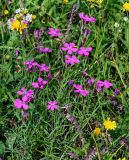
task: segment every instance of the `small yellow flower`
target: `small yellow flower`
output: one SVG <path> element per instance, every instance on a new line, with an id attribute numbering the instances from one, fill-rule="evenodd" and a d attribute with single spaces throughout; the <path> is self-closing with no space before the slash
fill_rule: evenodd
<path id="1" fill-rule="evenodd" d="M 123 8 L 125 11 L 129 11 L 129 3 L 125 2 L 123 6 Z"/>
<path id="2" fill-rule="evenodd" d="M 107 120 L 105 120 L 103 124 L 106 129 L 108 130 L 112 130 L 116 129 L 117 126 L 115 121 L 111 121 L 109 117 Z"/>
<path id="3" fill-rule="evenodd" d="M 124 158 L 120 158 L 117 160 L 127 160 L 125 157 Z"/>
<path id="4" fill-rule="evenodd" d="M 63 0 L 63 3 L 66 3 L 64 4 L 68 3 L 68 0 Z"/>
<path id="5" fill-rule="evenodd" d="M 96 127 L 94 130 L 94 134 L 96 134 L 98 136 L 101 132 L 100 128 Z"/>
<path id="6" fill-rule="evenodd" d="M 36 19 L 36 15 L 32 15 L 32 18 L 35 19 Z"/>
<path id="7" fill-rule="evenodd" d="M 7 15 L 9 14 L 9 11 L 8 10 L 4 10 L 4 14 Z"/>
<path id="8" fill-rule="evenodd" d="M 20 14 L 16 14 L 16 18 L 18 19 L 22 17 L 21 16 Z"/>

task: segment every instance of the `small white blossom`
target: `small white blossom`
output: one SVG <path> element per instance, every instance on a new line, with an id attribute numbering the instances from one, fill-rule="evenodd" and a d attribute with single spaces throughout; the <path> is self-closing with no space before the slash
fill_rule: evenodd
<path id="1" fill-rule="evenodd" d="M 120 24 L 119 26 L 119 23 L 116 22 L 114 25 L 115 28 L 119 28 Z"/>
<path id="2" fill-rule="evenodd" d="M 125 22 L 129 21 L 128 17 L 125 17 L 123 18 Z"/>
<path id="3" fill-rule="evenodd" d="M 32 14 L 27 14 L 26 16 L 26 20 L 30 22 L 32 22 Z"/>
<path id="4" fill-rule="evenodd" d="M 20 8 L 16 10 L 15 13 L 17 14 L 21 12 L 21 9 Z"/>
<path id="5" fill-rule="evenodd" d="M 9 19 L 7 23 L 9 29 L 11 29 L 11 20 Z"/>

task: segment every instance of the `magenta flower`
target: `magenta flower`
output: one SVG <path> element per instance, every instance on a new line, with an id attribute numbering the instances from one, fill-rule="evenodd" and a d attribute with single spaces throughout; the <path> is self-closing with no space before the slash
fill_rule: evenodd
<path id="1" fill-rule="evenodd" d="M 38 82 L 33 82 L 32 85 L 34 88 L 39 89 L 44 89 L 44 87 L 47 83 L 47 81 L 42 79 L 42 78 L 39 77 L 38 80 Z"/>
<path id="2" fill-rule="evenodd" d="M 53 38 L 56 37 L 62 36 L 61 32 L 60 34 L 60 29 L 49 28 L 48 34 Z"/>
<path id="3" fill-rule="evenodd" d="M 29 90 L 22 96 L 22 100 L 25 102 L 31 102 L 31 100 L 35 97 L 33 96 L 34 94 L 33 90 Z"/>
<path id="4" fill-rule="evenodd" d="M 24 87 L 22 87 L 22 89 L 17 92 L 17 94 L 22 96 L 22 101 L 26 102 L 30 102 L 33 98 L 34 93 L 33 90 L 30 90 L 26 91 L 28 90 Z"/>
<path id="5" fill-rule="evenodd" d="M 92 50 L 92 47 L 84 48 L 86 47 L 81 47 L 78 51 L 78 55 L 80 55 L 89 56 L 89 52 L 93 51 Z"/>
<path id="6" fill-rule="evenodd" d="M 49 68 L 46 64 L 42 64 L 39 66 L 40 72 L 44 71 L 45 72 L 49 72 Z"/>
<path id="7" fill-rule="evenodd" d="M 113 86 L 114 85 L 107 80 L 105 80 L 104 83 L 104 88 L 108 89 L 109 88 Z"/>
<path id="8" fill-rule="evenodd" d="M 73 87 L 75 88 L 74 92 L 76 93 L 80 93 L 81 95 L 85 97 L 87 94 L 88 96 L 89 91 L 88 93 L 88 90 L 83 90 L 81 85 L 74 84 Z"/>
<path id="9" fill-rule="evenodd" d="M 74 56 L 66 55 L 65 58 L 65 63 L 68 64 L 73 65 L 80 62 L 77 58 L 78 57 Z"/>
<path id="10" fill-rule="evenodd" d="M 22 109 L 27 110 L 28 110 L 29 106 L 23 101 L 19 100 L 21 99 L 16 99 L 14 103 L 14 106 L 18 109 L 24 108 Z"/>
<path id="11" fill-rule="evenodd" d="M 22 95 L 26 93 L 27 91 L 28 90 L 24 87 L 22 87 L 21 90 L 20 89 L 17 93 L 18 95 Z"/>
<path id="12" fill-rule="evenodd" d="M 38 51 L 42 53 L 49 53 L 53 51 L 49 48 L 45 48 L 41 46 L 41 47 L 38 48 Z"/>
<path id="13" fill-rule="evenodd" d="M 58 102 L 54 101 L 49 101 L 48 104 L 47 109 L 49 110 L 53 110 L 51 111 L 57 110 L 59 106 L 58 107 Z"/>
<path id="14" fill-rule="evenodd" d="M 61 50 L 66 51 L 67 51 L 68 54 L 72 54 L 73 52 L 77 52 L 78 50 L 75 45 L 74 43 L 65 43 L 61 48 Z"/>
<path id="15" fill-rule="evenodd" d="M 17 56 L 19 55 L 19 51 L 17 50 L 15 50 L 16 57 Z"/>
<path id="16" fill-rule="evenodd" d="M 94 83 L 94 78 L 90 78 L 88 81 L 88 84 L 91 85 Z"/>
<path id="17" fill-rule="evenodd" d="M 120 92 L 120 91 L 117 87 L 114 92 L 114 96 L 118 95 Z"/>
<path id="18" fill-rule="evenodd" d="M 108 89 L 113 86 L 113 84 L 106 80 L 104 82 L 100 80 L 96 82 L 96 87 L 98 91 L 102 91 L 102 88 L 104 88 Z"/>
<path id="19" fill-rule="evenodd" d="M 87 15 L 83 13 L 79 13 L 79 17 L 85 22 L 87 23 L 91 22 L 95 22 L 95 18 L 94 17 L 90 17 Z"/>
<path id="20" fill-rule="evenodd" d="M 74 82 L 74 80 L 71 80 L 68 82 L 69 86 L 73 86 Z"/>
<path id="21" fill-rule="evenodd" d="M 36 68 L 39 67 L 39 64 L 32 59 L 33 60 L 27 61 L 24 62 L 24 63 L 27 67 L 29 71 L 33 71 L 36 72 Z"/>

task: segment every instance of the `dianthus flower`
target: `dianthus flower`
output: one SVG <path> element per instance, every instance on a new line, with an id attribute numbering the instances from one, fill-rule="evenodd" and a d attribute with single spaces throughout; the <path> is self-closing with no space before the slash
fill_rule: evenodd
<path id="1" fill-rule="evenodd" d="M 89 56 L 89 52 L 93 51 L 92 50 L 92 47 L 84 48 L 86 47 L 81 47 L 78 51 L 78 55 L 80 55 Z"/>
<path id="2" fill-rule="evenodd" d="M 94 83 L 94 78 L 90 78 L 89 80 L 88 78 L 88 84 L 91 85 Z"/>
<path id="3" fill-rule="evenodd" d="M 61 48 L 61 50 L 66 51 L 67 51 L 68 54 L 72 54 L 73 52 L 77 52 L 78 50 L 75 45 L 75 43 L 65 43 Z"/>
<path id="4" fill-rule="evenodd" d="M 106 80 L 104 81 L 99 80 L 99 81 L 96 82 L 96 87 L 98 91 L 101 91 L 103 86 L 105 88 L 108 89 L 113 86 L 113 84 Z"/>
<path id="5" fill-rule="evenodd" d="M 109 117 L 107 120 L 105 120 L 103 124 L 106 130 L 115 130 L 117 126 L 115 121 L 111 121 Z"/>
<path id="6" fill-rule="evenodd" d="M 23 101 L 19 99 L 16 99 L 14 103 L 14 106 L 18 109 L 22 109 L 23 107 L 24 110 L 28 110 L 29 106 Z"/>
<path id="7" fill-rule="evenodd" d="M 74 84 L 73 87 L 75 88 L 74 92 L 77 93 L 79 93 L 83 96 L 85 96 L 89 93 L 88 90 L 83 90 L 81 85 Z"/>
<path id="8" fill-rule="evenodd" d="M 65 63 L 68 64 L 72 65 L 73 66 L 75 64 L 81 62 L 76 58 L 78 57 L 74 56 L 66 55 L 65 58 Z"/>
<path id="9" fill-rule="evenodd" d="M 87 15 L 83 13 L 79 13 L 79 17 L 86 23 L 93 22 L 95 22 L 95 18 L 94 17 L 90 17 Z"/>
<path id="10" fill-rule="evenodd" d="M 126 1 L 123 5 L 123 9 L 126 11 L 129 11 L 129 3 L 127 2 Z"/>
<path id="11" fill-rule="evenodd" d="M 58 102 L 54 101 L 49 101 L 48 104 L 47 109 L 49 110 L 53 110 L 51 111 L 57 110 L 59 106 L 58 107 Z"/>
<path id="12" fill-rule="evenodd" d="M 41 47 L 38 48 L 38 51 L 42 53 L 49 53 L 53 51 L 49 48 L 45 48 L 41 46 Z"/>
<path id="13" fill-rule="evenodd" d="M 60 33 L 60 29 L 49 28 L 48 34 L 53 38 L 55 37 L 59 37 L 63 35 Z"/>
<path id="14" fill-rule="evenodd" d="M 45 72 L 49 72 L 49 66 L 45 65 L 47 64 L 42 64 L 40 65 L 39 66 L 40 72 L 44 71 Z"/>
<path id="15" fill-rule="evenodd" d="M 33 98 L 34 93 L 33 90 L 30 90 L 26 91 L 28 90 L 24 87 L 22 87 L 22 89 L 17 92 L 17 94 L 22 96 L 22 101 L 26 102 L 30 102 Z"/>
<path id="16" fill-rule="evenodd" d="M 39 77 L 38 80 L 38 82 L 33 82 L 32 85 L 34 88 L 39 89 L 44 89 L 44 87 L 47 83 L 47 81 L 42 79 L 42 78 Z"/>
<path id="17" fill-rule="evenodd" d="M 33 60 L 25 61 L 24 63 L 27 67 L 29 71 L 34 71 L 35 73 L 38 66 L 39 68 L 39 64 L 32 59 Z"/>

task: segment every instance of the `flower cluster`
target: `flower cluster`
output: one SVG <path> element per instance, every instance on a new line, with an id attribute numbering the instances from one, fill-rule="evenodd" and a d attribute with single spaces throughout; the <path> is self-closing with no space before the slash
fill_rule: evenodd
<path id="1" fill-rule="evenodd" d="M 60 47 L 61 50 L 66 52 L 67 54 L 65 56 L 65 63 L 70 65 L 73 66 L 73 65 L 78 63 L 81 61 L 76 57 L 77 56 L 72 54 L 76 53 L 80 56 L 88 57 L 90 52 L 93 50 L 92 47 L 86 47 L 82 46 L 78 49 L 76 45 L 74 44 L 76 43 L 70 42 L 68 43 L 64 43 L 62 47 Z M 90 16 L 83 14 L 85 13 L 80 13 L 79 16 L 87 25 L 89 22 L 95 22 L 95 18 L 93 17 L 88 17 Z M 89 32 L 84 34 L 88 35 L 89 33 L 91 31 L 87 30 L 84 32 Z"/>
<path id="2" fill-rule="evenodd" d="M 44 89 L 44 87 L 47 83 L 47 81 L 42 79 L 43 78 L 39 77 L 37 82 L 33 82 L 32 84 L 33 88 L 38 89 Z"/>
<path id="3" fill-rule="evenodd" d="M 21 109 L 28 110 L 29 107 L 28 104 L 29 103 L 33 100 L 34 96 L 34 94 L 33 90 L 28 90 L 24 87 L 21 87 L 23 88 L 16 93 L 19 95 L 19 98 L 15 100 L 14 105 L 16 108 Z"/>
<path id="4" fill-rule="evenodd" d="M 32 20 L 36 18 L 35 15 L 33 15 L 29 13 L 28 14 L 28 10 L 24 8 L 20 8 L 15 11 L 15 15 L 14 18 L 9 19 L 8 21 L 8 25 L 9 29 L 18 31 L 21 35 L 22 34 L 24 29 L 25 31 L 29 26 L 29 25 L 32 21 Z"/>
<path id="5" fill-rule="evenodd" d="M 86 0 L 89 2 L 95 3 L 99 5 L 101 5 L 103 2 L 103 0 Z"/>
<path id="6" fill-rule="evenodd" d="M 27 61 L 24 62 L 24 63 L 27 67 L 29 71 L 33 72 L 31 71 L 36 72 L 37 70 L 38 68 L 41 73 L 44 72 L 49 72 L 49 66 L 48 66 L 45 64 L 41 64 L 41 65 L 34 61 L 34 59 L 31 60 Z"/>
<path id="7" fill-rule="evenodd" d="M 107 80 L 103 81 L 99 80 L 96 82 L 96 87 L 97 91 L 102 91 L 104 89 L 102 88 L 108 89 L 114 85 Z"/>

